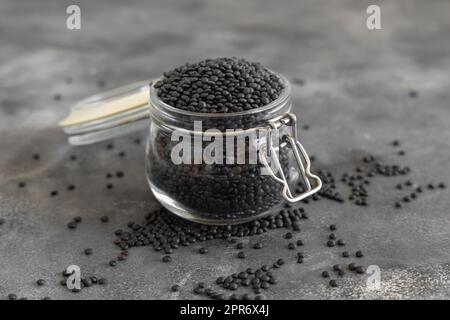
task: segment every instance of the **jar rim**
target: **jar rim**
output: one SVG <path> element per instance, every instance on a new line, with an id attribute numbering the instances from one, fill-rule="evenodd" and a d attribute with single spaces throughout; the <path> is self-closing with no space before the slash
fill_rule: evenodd
<path id="1" fill-rule="evenodd" d="M 215 113 L 195 112 L 182 109 L 174 107 L 163 101 L 159 97 L 156 91 L 155 84 L 164 77 L 156 78 L 150 85 L 149 94 L 149 102 L 150 108 L 158 108 L 162 111 L 167 111 L 173 114 L 178 114 L 184 116 L 212 118 L 235 117 L 244 116 L 258 113 L 270 110 L 283 104 L 284 103 L 289 101 L 290 97 L 291 89 L 291 85 L 287 78 L 282 75 L 271 70 L 267 69 L 270 72 L 279 78 L 284 87 L 279 96 L 279 97 L 268 104 L 260 107 L 238 112 L 222 113 Z"/>

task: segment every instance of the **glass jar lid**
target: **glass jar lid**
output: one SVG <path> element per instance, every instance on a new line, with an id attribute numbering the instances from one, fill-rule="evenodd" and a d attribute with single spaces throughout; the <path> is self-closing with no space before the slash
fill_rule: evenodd
<path id="1" fill-rule="evenodd" d="M 84 99 L 73 106 L 69 115 L 58 123 L 69 137 L 69 143 L 73 145 L 83 145 L 95 143 L 141 130 L 148 127 L 149 123 L 149 85 L 153 80 L 146 80 L 131 84 Z"/>

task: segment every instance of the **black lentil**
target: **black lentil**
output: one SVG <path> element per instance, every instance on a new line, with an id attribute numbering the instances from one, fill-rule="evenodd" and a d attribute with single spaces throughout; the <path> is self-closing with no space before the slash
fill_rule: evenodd
<path id="1" fill-rule="evenodd" d="M 66 270 L 65 269 L 62 273 L 63 277 L 68 277 L 73 273 L 70 273 Z"/>
<path id="2" fill-rule="evenodd" d="M 361 252 L 360 250 L 356 252 L 355 255 L 356 257 L 361 258 L 364 256 L 362 250 Z"/>
<path id="3" fill-rule="evenodd" d="M 337 264 L 333 266 L 333 270 L 336 271 L 342 270 L 341 266 Z"/>
<path id="4" fill-rule="evenodd" d="M 9 294 L 8 295 L 8 299 L 11 300 L 17 300 L 18 298 L 16 294 L 11 294 L 13 293 Z"/>
<path id="5" fill-rule="evenodd" d="M 365 273 L 365 271 L 364 267 L 360 266 L 357 266 L 355 269 L 356 273 L 361 274 Z"/>
<path id="6" fill-rule="evenodd" d="M 262 290 L 263 289 L 265 290 L 268 289 L 270 285 L 269 284 L 268 282 L 262 282 L 260 286 Z"/>
<path id="7" fill-rule="evenodd" d="M 236 249 L 239 249 L 240 250 L 244 248 L 244 244 L 240 242 L 241 243 L 237 243 L 236 245 Z"/>
<path id="8" fill-rule="evenodd" d="M 238 252 L 238 253 L 237 257 L 241 259 L 247 258 L 246 257 L 246 256 L 245 252 L 242 251 Z"/>
<path id="9" fill-rule="evenodd" d="M 174 292 L 178 292 L 180 290 L 180 286 L 178 285 L 174 285 L 171 287 L 171 291 Z"/>
<path id="10" fill-rule="evenodd" d="M 93 253 L 93 249 L 91 248 L 87 248 L 84 250 L 84 254 L 87 255 L 92 255 Z"/>
<path id="11" fill-rule="evenodd" d="M 105 215 L 101 217 L 100 220 L 101 222 L 105 223 L 109 222 L 109 217 Z"/>
<path id="12" fill-rule="evenodd" d="M 125 174 L 121 171 L 117 171 L 116 173 L 116 177 L 118 178 L 122 178 L 124 175 Z"/>
<path id="13" fill-rule="evenodd" d="M 208 251 L 205 247 L 201 247 L 199 250 L 199 253 L 202 254 L 206 254 Z"/>
<path id="14" fill-rule="evenodd" d="M 71 229 L 76 229 L 77 227 L 77 226 L 76 222 L 72 221 L 73 222 L 69 222 L 67 225 L 68 228 Z"/>
<path id="15" fill-rule="evenodd" d="M 38 279 L 36 282 L 36 283 L 38 286 L 42 286 L 46 284 L 44 283 L 46 283 L 44 279 Z"/>
<path id="16" fill-rule="evenodd" d="M 253 247 L 255 249 L 261 249 L 263 246 L 261 242 L 258 242 L 254 244 Z"/>
<path id="17" fill-rule="evenodd" d="M 337 280 L 332 279 L 334 280 L 330 280 L 329 283 L 330 287 L 337 287 L 338 285 L 336 281 Z"/>
<path id="18" fill-rule="evenodd" d="M 410 90 L 408 93 L 409 97 L 412 98 L 416 98 L 418 96 L 418 92 L 415 90 Z"/>
<path id="19" fill-rule="evenodd" d="M 328 271 L 323 271 L 321 275 L 323 278 L 329 278 L 330 276 L 330 275 Z"/>
<path id="20" fill-rule="evenodd" d="M 223 284 L 224 282 L 224 278 L 222 277 L 218 277 L 216 280 L 216 284 Z"/>
<path id="21" fill-rule="evenodd" d="M 93 284 L 90 278 L 84 278 L 81 280 L 83 285 L 85 286 L 83 287 L 91 287 Z"/>

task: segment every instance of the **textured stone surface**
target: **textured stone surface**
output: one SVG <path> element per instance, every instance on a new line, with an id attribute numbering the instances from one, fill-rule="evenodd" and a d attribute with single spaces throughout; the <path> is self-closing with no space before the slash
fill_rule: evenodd
<path id="1" fill-rule="evenodd" d="M 218 56 L 239 56 L 258 61 L 292 79 L 298 77 L 305 80 L 305 86 L 294 86 L 296 112 L 301 122 L 310 124 L 311 129 L 300 134 L 308 151 L 317 157 L 315 167 L 330 170 L 337 175 L 350 168 L 368 151 L 387 161 L 401 161 L 388 142 L 399 138 L 407 155 L 405 161 L 414 169 L 410 178 L 417 182 L 450 181 L 449 161 L 450 139 L 450 40 L 449 1 L 408 1 L 382 2 L 382 31 L 368 31 L 365 27 L 367 1 L 296 1 L 221 1 L 217 0 L 81 1 L 82 31 L 70 31 L 65 28 L 65 1 L 0 1 L 0 218 L 7 220 L 0 228 L 0 299 L 12 293 L 31 298 L 93 299 L 159 299 L 192 298 L 192 284 L 199 280 L 213 281 L 215 277 L 285 258 L 288 264 L 277 272 L 279 283 L 264 294 L 268 298 L 449 298 L 450 222 L 449 191 L 429 192 L 400 210 L 394 210 L 391 205 L 398 195 L 393 188 L 402 178 L 377 178 L 371 186 L 371 205 L 363 210 L 349 203 L 339 204 L 325 200 L 305 206 L 311 219 L 303 225 L 305 263 L 298 265 L 292 251 L 285 250 L 286 240 L 282 238 L 283 231 L 270 232 L 260 237 L 265 245 L 261 250 L 249 250 L 247 260 L 236 259 L 232 244 L 213 240 L 208 255 L 197 255 L 198 245 L 178 250 L 171 264 L 161 264 L 159 255 L 145 247 L 131 250 L 130 260 L 110 269 L 106 263 L 118 253 L 113 244 L 115 229 L 124 227 L 128 220 L 141 221 L 147 211 L 158 206 L 148 188 L 144 174 L 144 147 L 132 143 L 135 136 L 116 139 L 114 150 L 107 150 L 104 144 L 77 148 L 69 146 L 56 124 L 74 102 L 100 90 L 96 82 L 104 79 L 107 88 L 154 77 L 183 62 Z M 327 234 L 326 225 L 336 222 L 350 252 L 361 249 L 365 252 L 364 264 L 377 264 L 382 270 L 382 290 L 367 291 L 364 277 L 346 276 L 338 288 L 329 289 L 319 273 L 342 260 L 337 249 L 324 247 Z M 79 294 L 70 293 L 58 284 L 60 271 L 70 264 L 79 264 L 83 273 L 104 274 L 110 282 L 107 286 L 90 288 Z M 114 190 L 106 190 L 105 173 L 123 169 L 126 177 L 116 181 Z M 65 225 L 77 214 L 84 219 L 76 231 L 68 230 Z M 185 285 L 179 293 L 170 293 L 170 287 L 176 283 Z M 38 288 L 34 281 L 44 278 L 48 285 Z M 82 255 L 87 246 L 95 249 L 92 256 Z M 99 217 L 110 215 L 110 223 L 100 223 Z M 77 190 L 68 193 L 65 188 L 73 182 Z M 418 90 L 417 98 L 408 97 L 409 90 Z M 59 190 L 59 197 L 49 198 L 51 190 Z M 16 187 L 21 180 L 28 184 L 23 190 Z M 40 161 L 32 160 L 33 153 L 40 153 Z M 74 163 L 68 160 L 73 153 L 79 158 Z M 127 151 L 126 157 L 118 158 L 117 152 Z M 62 94 L 59 102 L 53 99 L 54 94 Z"/>

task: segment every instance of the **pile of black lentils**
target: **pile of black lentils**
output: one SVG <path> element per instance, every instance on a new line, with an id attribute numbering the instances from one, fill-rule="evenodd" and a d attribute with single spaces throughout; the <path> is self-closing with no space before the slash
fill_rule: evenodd
<path id="1" fill-rule="evenodd" d="M 170 263 L 175 250 L 197 243 L 202 243 L 215 239 L 223 239 L 233 244 L 236 251 L 235 255 L 236 259 L 246 259 L 247 255 L 245 249 L 258 250 L 263 248 L 262 242 L 257 240 L 251 245 L 246 245 L 238 239 L 260 235 L 271 230 L 284 229 L 289 230 L 282 237 L 287 240 L 286 250 L 297 250 L 295 257 L 295 262 L 301 265 L 306 257 L 303 248 L 305 244 L 299 236 L 301 232 L 301 225 L 309 218 L 303 207 L 293 208 L 290 204 L 286 204 L 277 214 L 240 225 L 212 226 L 195 224 L 179 218 L 164 209 L 160 209 L 149 213 L 146 217 L 146 221 L 142 224 L 128 222 L 128 232 L 120 229 L 115 232 L 117 239 L 114 243 L 120 248 L 121 252 L 117 258 L 110 261 L 110 266 L 116 266 L 117 262 L 126 260 L 131 247 L 152 246 L 155 251 L 162 253 L 161 262 Z M 285 263 L 285 258 L 278 258 L 274 263 L 256 268 L 249 267 L 244 270 L 232 274 L 218 277 L 214 283 L 200 282 L 194 285 L 193 294 L 204 295 L 213 299 L 246 300 L 263 298 L 261 293 L 277 283 L 276 273 Z M 326 246 L 344 248 L 347 244 L 345 240 L 339 238 L 335 243 L 337 226 L 333 223 L 329 228 L 328 241 L 323 241 Z M 325 271 L 321 274 L 323 278 L 341 277 L 345 275 L 344 267 L 337 264 L 329 268 L 331 272 Z M 365 268 L 361 265 L 351 261 L 348 265 L 348 270 L 357 274 L 364 274 Z M 341 256 L 345 258 L 363 258 L 363 252 L 359 250 L 352 254 L 347 251 L 343 250 Z M 239 295 L 233 292 L 240 289 L 250 291 L 253 295 L 246 293 Z M 205 245 L 198 249 L 199 254 L 207 254 L 208 250 Z M 339 284 L 336 279 L 329 279 L 329 286 L 335 287 Z M 181 289 L 180 285 L 176 284 L 170 288 L 175 292 Z"/>

